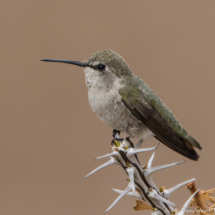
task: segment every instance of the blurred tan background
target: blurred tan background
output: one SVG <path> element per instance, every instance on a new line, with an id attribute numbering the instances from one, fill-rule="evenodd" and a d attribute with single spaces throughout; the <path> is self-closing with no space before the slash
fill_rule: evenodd
<path id="1" fill-rule="evenodd" d="M 118 195 L 111 188 L 123 189 L 127 186 L 126 175 L 118 166 L 107 167 L 86 179 L 82 178 L 96 167 L 107 161 L 107 159 L 95 161 L 94 159 L 111 151 L 110 145 L 112 130 L 98 119 L 91 110 L 88 102 L 83 69 L 71 65 L 40 62 L 41 58 L 51 58 L 77 60 L 86 59 L 96 51 L 108 48 L 118 52 L 127 62 L 132 70 L 152 88 L 174 113 L 181 123 L 202 145 L 204 152 L 198 151 L 201 159 L 197 162 L 189 160 L 184 164 L 153 174 L 153 180 L 159 188 L 162 184 L 168 188 L 178 183 L 194 177 L 197 179 L 197 186 L 203 189 L 215 187 L 215 130 L 215 86 L 214 82 L 215 76 L 215 0 L 135 0 L 131 1 L 117 0 L 100 1 L 96 0 L 63 0 L 59 1 L 1 0 L 0 7 L 0 101 L 0 215 L 66 215 L 103 214 Z M 156 151 L 154 166 L 184 160 L 185 158 L 161 144 Z M 124 197 L 108 214 L 148 214 L 151 212 L 134 212 L 135 198 Z M 181 206 L 189 196 L 189 191 L 183 188 L 172 196 L 171 200 Z M 148 152 L 139 156 L 144 166 L 153 152 Z M 144 142 L 145 148 L 158 144 L 156 139 Z"/>

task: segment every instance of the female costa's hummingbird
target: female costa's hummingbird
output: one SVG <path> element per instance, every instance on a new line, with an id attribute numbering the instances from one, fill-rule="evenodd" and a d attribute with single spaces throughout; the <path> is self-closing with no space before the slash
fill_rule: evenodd
<path id="1" fill-rule="evenodd" d="M 169 109 L 149 87 L 145 82 L 138 77 L 131 71 L 123 58 L 119 55 L 111 50 L 102 50 L 92 55 L 88 60 L 80 61 L 61 60 L 49 59 L 44 59 L 41 61 L 67 63 L 76 65 L 84 68 L 86 83 L 88 90 L 88 97 L 89 103 L 93 111 L 99 118 L 102 121 L 118 131 L 126 132 L 131 137 L 135 137 L 144 140 L 152 136 L 153 136 L 170 148 L 184 156 L 193 160 L 198 160 L 199 156 L 194 149 L 194 147 L 202 150 L 202 148 L 198 142 L 191 136 L 187 132 L 180 124 Z"/>

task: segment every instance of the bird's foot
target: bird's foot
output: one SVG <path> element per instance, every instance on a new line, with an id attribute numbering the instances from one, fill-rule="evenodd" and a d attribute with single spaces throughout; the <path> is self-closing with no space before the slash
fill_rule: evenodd
<path id="1" fill-rule="evenodd" d="M 111 142 L 112 147 L 114 144 L 115 146 L 117 141 L 120 142 L 121 142 L 125 139 L 123 138 L 114 138 Z"/>
<path id="2" fill-rule="evenodd" d="M 133 149 L 134 147 L 134 145 L 132 141 L 131 142 L 129 135 L 127 138 L 126 136 L 126 141 L 129 142 L 130 145 Z"/>
<path id="3" fill-rule="evenodd" d="M 116 142 L 115 141 L 121 142 L 125 140 L 124 139 L 124 138 L 114 138 L 111 142 L 112 147 L 114 145 L 116 145 Z M 134 147 L 134 145 L 130 139 L 129 135 L 128 137 L 125 138 L 125 139 L 128 143 L 129 142 L 130 145 L 133 149 Z"/>
<path id="4" fill-rule="evenodd" d="M 113 134 L 112 135 L 115 139 L 117 134 L 120 135 L 120 131 L 113 129 Z"/>
<path id="5" fill-rule="evenodd" d="M 111 145 L 112 145 L 116 142 L 114 141 L 122 142 L 124 139 L 124 138 L 119 138 L 118 136 L 120 135 L 120 131 L 119 131 L 115 129 L 113 129 L 113 135 L 111 135 L 115 138 L 111 141 Z M 130 145 L 133 149 L 134 147 L 134 145 L 130 139 L 130 137 L 129 136 L 125 138 L 125 139 L 128 143 L 129 142 Z"/>

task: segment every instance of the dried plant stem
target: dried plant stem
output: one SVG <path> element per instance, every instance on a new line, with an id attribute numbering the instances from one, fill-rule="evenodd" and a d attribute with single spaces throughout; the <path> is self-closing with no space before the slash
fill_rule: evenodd
<path id="1" fill-rule="evenodd" d="M 207 209 L 203 201 L 203 199 L 200 192 L 198 192 L 194 197 L 194 201 L 197 206 L 204 210 L 205 210 Z M 189 185 L 188 183 L 186 187 L 190 190 L 191 194 L 195 193 L 197 190 L 196 185 L 195 187 L 195 182 L 193 181 L 194 182 L 190 182 Z"/>
<path id="2" fill-rule="evenodd" d="M 140 163 L 137 155 L 142 152 L 151 151 L 155 150 L 158 146 L 153 147 L 144 149 L 145 148 L 139 149 L 143 141 L 139 141 L 135 147 L 132 142 L 128 142 L 124 139 L 117 141 L 116 139 L 112 147 L 112 153 L 106 154 L 95 159 L 100 159 L 110 157 L 110 160 L 97 168 L 88 174 L 85 178 L 93 174 L 99 170 L 104 168 L 113 164 L 117 164 L 119 166 L 125 171 L 129 178 L 129 183 L 127 187 L 124 191 L 116 189 L 112 189 L 116 192 L 120 194 L 107 210 L 104 212 L 108 212 L 122 197 L 126 195 L 135 197 L 139 199 L 136 203 L 134 210 L 138 211 L 143 210 L 150 210 L 152 215 L 184 215 L 189 205 L 194 206 L 195 210 L 194 210 L 192 215 L 195 215 L 199 213 L 199 215 L 212 215 L 215 210 L 215 197 L 211 196 L 215 191 L 215 189 L 211 189 L 207 191 L 201 190 L 197 189 L 195 185 L 195 178 L 188 180 L 168 189 L 162 186 L 160 189 L 157 188 L 153 181 L 151 177 L 152 174 L 160 170 L 170 167 L 174 167 L 179 164 L 184 163 L 184 161 L 152 167 L 152 163 L 156 152 L 153 153 L 148 162 L 148 164 L 143 167 Z M 177 205 L 168 200 L 172 193 L 186 185 L 189 190 L 190 190 L 191 194 L 190 198 L 184 204 L 180 211 L 172 207 Z M 118 134 L 116 134 L 116 138 L 119 138 Z"/>
<path id="3" fill-rule="evenodd" d="M 151 175 L 158 171 L 169 167 L 173 167 L 179 164 L 184 163 L 184 161 L 175 163 L 162 165 L 154 167 L 151 165 L 155 155 L 155 152 L 153 153 L 146 166 L 142 167 L 137 156 L 138 154 L 143 152 L 155 150 L 158 146 L 158 145 L 152 148 L 140 149 L 142 142 L 143 141 L 139 141 L 136 146 L 127 142 L 126 140 L 118 141 L 115 140 L 114 144 L 112 147 L 112 153 L 102 156 L 101 156 L 96 159 L 100 159 L 110 157 L 110 160 L 94 170 L 85 177 L 85 178 L 91 175 L 101 169 L 105 167 L 110 165 L 115 164 L 119 165 L 127 174 L 129 178 L 129 183 L 127 187 L 124 191 L 114 189 L 114 191 L 120 194 L 107 210 L 104 212 L 108 212 L 122 197 L 126 195 L 133 196 L 139 199 L 136 206 L 133 208 L 136 210 L 151 210 L 152 215 L 169 215 L 173 214 L 180 215 L 184 215 L 184 214 L 192 199 L 198 191 L 193 192 L 191 197 L 186 201 L 182 209 L 178 212 L 172 207 L 177 205 L 168 200 L 172 193 L 188 183 L 193 181 L 196 179 L 191 179 L 187 181 L 181 183 L 169 189 L 162 188 L 158 189 L 152 180 Z"/>
<path id="4" fill-rule="evenodd" d="M 191 206 L 192 206 L 196 209 L 193 214 L 197 214 L 198 213 L 201 215 L 210 215 L 214 214 L 215 210 L 215 197 L 211 196 L 215 191 L 215 189 L 211 189 L 206 191 L 203 190 L 199 191 L 194 197 L 191 202 Z M 190 190 L 191 194 L 195 192 L 196 192 L 197 188 L 196 187 L 195 182 L 191 182 L 186 185 L 186 187 Z"/>

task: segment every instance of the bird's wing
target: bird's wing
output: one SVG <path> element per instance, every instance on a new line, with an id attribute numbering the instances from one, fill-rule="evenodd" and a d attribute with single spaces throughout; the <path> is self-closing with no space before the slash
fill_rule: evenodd
<path id="1" fill-rule="evenodd" d="M 146 85 L 142 89 L 132 86 L 132 84 L 140 85 L 136 82 L 130 83 L 130 85 L 120 89 L 119 92 L 122 98 L 122 101 L 129 110 L 131 114 L 144 124 L 154 133 L 156 138 L 158 139 L 167 146 L 177 152 L 193 160 L 198 160 L 198 155 L 195 151 L 193 147 L 194 146 L 200 149 L 202 148 L 197 141 L 189 135 L 183 127 L 179 123 L 172 113 L 166 106 L 150 88 L 144 83 L 140 83 Z"/>

